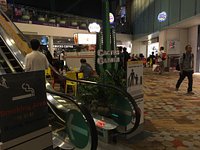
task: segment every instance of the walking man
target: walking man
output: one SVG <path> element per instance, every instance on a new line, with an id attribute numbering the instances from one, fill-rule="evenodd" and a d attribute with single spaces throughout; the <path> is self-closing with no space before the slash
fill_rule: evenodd
<path id="1" fill-rule="evenodd" d="M 187 93 L 190 94 L 195 94 L 192 92 L 193 80 L 193 75 L 194 69 L 193 71 L 194 63 L 194 55 L 192 53 L 192 49 L 191 45 L 187 45 L 185 48 L 186 52 L 183 55 L 180 60 L 180 76 L 177 82 L 176 86 L 176 90 L 177 92 L 182 82 L 185 78 L 187 75 L 188 81 L 188 86 Z"/>

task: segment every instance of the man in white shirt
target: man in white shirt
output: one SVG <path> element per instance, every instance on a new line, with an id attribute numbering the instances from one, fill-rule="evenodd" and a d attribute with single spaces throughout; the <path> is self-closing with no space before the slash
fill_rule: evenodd
<path id="1" fill-rule="evenodd" d="M 40 46 L 40 42 L 36 39 L 32 39 L 30 42 L 31 44 L 32 52 L 26 55 L 25 60 L 25 70 L 26 72 L 30 71 L 34 71 L 43 70 L 47 69 L 49 65 L 48 61 L 45 55 L 39 51 Z"/>

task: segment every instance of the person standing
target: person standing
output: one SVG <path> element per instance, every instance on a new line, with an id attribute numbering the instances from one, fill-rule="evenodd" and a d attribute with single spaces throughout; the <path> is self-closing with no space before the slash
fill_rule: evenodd
<path id="1" fill-rule="evenodd" d="M 128 52 L 127 53 L 127 48 L 125 46 L 123 49 L 123 67 L 126 72 L 127 68 L 127 62 L 130 58 L 130 56 Z"/>
<path id="2" fill-rule="evenodd" d="M 65 53 L 64 49 L 63 49 L 59 56 L 60 67 L 61 71 L 63 71 L 64 65 Z"/>
<path id="3" fill-rule="evenodd" d="M 40 43 L 39 40 L 35 39 L 32 39 L 30 42 L 32 50 L 32 52 L 26 55 L 25 58 L 25 70 L 26 72 L 33 71 L 44 70 L 48 68 L 49 64 L 49 63 L 46 57 L 43 53 L 39 51 L 40 47 Z"/>
<path id="4" fill-rule="evenodd" d="M 176 90 L 177 92 L 182 82 L 185 78 L 186 76 L 188 79 L 188 86 L 187 93 L 190 94 L 195 94 L 192 92 L 193 80 L 193 76 L 194 68 L 193 70 L 194 64 L 194 55 L 192 53 L 192 49 L 191 45 L 186 45 L 185 49 L 186 51 L 183 55 L 180 60 L 180 75 L 178 80 L 176 84 Z"/>
<path id="5" fill-rule="evenodd" d="M 117 68 L 122 69 L 123 69 L 123 54 L 122 49 L 123 49 L 121 45 L 118 49 L 119 51 L 119 60 L 120 58 L 119 67 Z"/>
<path id="6" fill-rule="evenodd" d="M 162 47 L 164 46 L 160 47 L 160 55 L 158 57 L 158 63 L 160 67 L 159 74 L 162 74 L 164 71 L 164 63 L 166 56 L 165 57 L 164 47 Z"/>

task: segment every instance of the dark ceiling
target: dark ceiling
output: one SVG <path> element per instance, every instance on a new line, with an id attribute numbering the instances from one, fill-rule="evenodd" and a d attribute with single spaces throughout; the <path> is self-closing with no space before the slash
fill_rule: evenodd
<path id="1" fill-rule="evenodd" d="M 102 0 L 13 0 L 15 4 L 29 5 L 27 6 L 36 7 L 42 9 L 53 11 L 61 12 L 66 13 L 83 16 L 86 17 L 96 18 L 101 19 L 101 8 Z"/>

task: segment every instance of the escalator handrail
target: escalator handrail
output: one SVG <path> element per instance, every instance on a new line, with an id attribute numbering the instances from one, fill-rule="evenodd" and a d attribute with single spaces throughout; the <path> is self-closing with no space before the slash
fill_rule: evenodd
<path id="1" fill-rule="evenodd" d="M 6 20 L 10 22 L 15 29 L 16 31 L 17 29 L 17 31 L 20 35 L 22 40 L 26 42 L 28 45 L 30 49 L 30 42 L 29 41 L 19 29 L 10 19 L 4 12 L 0 7 L 0 12 Z"/>
<path id="2" fill-rule="evenodd" d="M 93 81 L 83 80 L 76 80 L 65 77 L 67 76 L 62 76 L 51 64 L 50 67 L 54 73 L 55 72 L 58 76 L 61 76 L 65 78 L 67 80 L 75 82 L 89 84 L 94 85 L 105 88 L 106 86 L 106 88 L 110 88 L 119 92 L 127 97 L 129 101 L 133 106 L 135 111 L 135 118 L 136 118 L 134 127 L 130 130 L 124 133 L 120 133 L 123 134 L 130 134 L 134 132 L 139 126 L 140 122 L 141 113 L 140 109 L 135 101 L 131 95 L 126 91 L 118 87 L 111 85 L 99 83 Z"/>
<path id="3" fill-rule="evenodd" d="M 98 136 L 95 124 L 93 119 L 90 113 L 83 105 L 79 104 L 76 103 L 75 98 L 76 97 L 71 96 L 58 92 L 47 89 L 46 90 L 47 93 L 59 96 L 62 98 L 66 99 L 70 101 L 78 107 L 81 112 L 85 117 L 86 121 L 87 120 L 91 133 L 91 150 L 96 150 L 98 145 Z M 60 120 L 62 121 L 65 119 Z"/>

